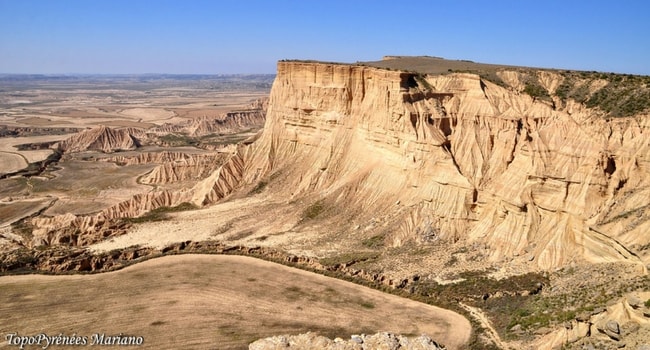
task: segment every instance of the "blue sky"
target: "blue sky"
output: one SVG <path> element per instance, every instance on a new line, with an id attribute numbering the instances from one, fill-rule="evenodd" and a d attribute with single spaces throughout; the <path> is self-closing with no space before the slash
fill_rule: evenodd
<path id="1" fill-rule="evenodd" d="M 384 55 L 426 55 L 493 63 L 640 74 L 650 75 L 650 1 L 576 1 L 475 0 L 417 1 L 352 0 L 340 1 L 278 0 L 274 1 L 126 0 L 0 0 L 0 73 L 274 73 L 279 59 L 309 59 L 346 62 L 377 60 Z"/>

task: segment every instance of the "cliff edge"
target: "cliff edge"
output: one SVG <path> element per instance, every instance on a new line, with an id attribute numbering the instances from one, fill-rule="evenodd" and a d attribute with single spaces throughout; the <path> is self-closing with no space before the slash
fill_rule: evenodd
<path id="1" fill-rule="evenodd" d="M 569 99 L 558 101 L 537 98 L 517 89 L 517 82 L 525 80 L 524 73 L 505 70 L 496 72 L 501 81 L 511 81 L 512 85 L 498 85 L 477 74 L 452 72 L 444 75 L 429 75 L 366 66 L 293 61 L 279 62 L 277 76 L 272 89 L 264 132 L 248 151 L 244 163 L 244 183 L 254 183 L 273 174 L 282 174 L 284 194 L 291 200 L 314 194 L 349 212 L 384 213 L 391 211 L 392 229 L 386 232 L 388 245 L 398 246 L 409 240 L 464 240 L 486 244 L 492 260 L 524 255 L 542 269 L 558 267 L 573 261 L 603 262 L 610 261 L 627 261 L 644 265 L 638 248 L 649 245 L 650 216 L 647 207 L 650 162 L 650 117 L 646 114 L 620 118 L 605 118 L 601 111 Z M 545 85 L 550 97 L 563 82 L 562 74 L 545 71 L 527 72 Z"/>

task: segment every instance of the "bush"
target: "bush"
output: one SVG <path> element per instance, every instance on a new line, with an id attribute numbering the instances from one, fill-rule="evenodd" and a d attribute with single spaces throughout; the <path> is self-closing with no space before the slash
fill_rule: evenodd
<path id="1" fill-rule="evenodd" d="M 303 212 L 302 216 L 303 220 L 306 219 L 313 219 L 320 215 L 324 210 L 324 205 L 322 200 L 320 200 L 316 202 L 307 207 Z"/>
<path id="2" fill-rule="evenodd" d="M 258 194 L 262 192 L 267 185 L 268 183 L 268 181 L 262 180 L 250 191 L 250 194 Z"/>
<path id="3" fill-rule="evenodd" d="M 362 245 L 369 248 L 376 248 L 383 247 L 384 245 L 385 236 L 384 234 L 380 234 L 369 238 L 362 241 Z"/>
<path id="4" fill-rule="evenodd" d="M 538 84 L 533 82 L 527 82 L 525 85 L 524 92 L 532 97 L 537 99 L 550 100 L 550 96 L 545 88 Z"/>

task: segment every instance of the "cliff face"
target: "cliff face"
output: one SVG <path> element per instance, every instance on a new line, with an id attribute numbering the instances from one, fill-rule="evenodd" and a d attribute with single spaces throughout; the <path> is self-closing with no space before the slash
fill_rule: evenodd
<path id="1" fill-rule="evenodd" d="M 163 135 L 171 133 L 184 133 L 193 137 L 199 137 L 211 134 L 218 133 L 226 134 L 239 132 L 262 126 L 265 121 L 265 115 L 268 104 L 268 98 L 262 98 L 252 102 L 245 108 L 240 110 L 232 111 L 215 116 L 206 116 L 189 120 L 185 123 L 173 124 L 167 123 L 147 130 L 147 132 L 154 134 Z"/>
<path id="2" fill-rule="evenodd" d="M 132 150 L 140 146 L 139 138 L 144 137 L 144 131 L 141 129 L 131 128 L 115 129 L 104 126 L 83 131 L 59 143 L 58 146 L 62 151 L 70 153 L 91 150 L 96 150 L 108 153 L 116 151 Z"/>
<path id="3" fill-rule="evenodd" d="M 248 183 L 259 181 L 262 177 L 281 173 L 289 182 L 286 195 L 290 198 L 316 193 L 335 202 L 341 207 L 359 209 L 365 212 L 395 212 L 390 217 L 397 229 L 391 233 L 390 242 L 397 246 L 408 240 L 443 239 L 485 243 L 491 248 L 493 259 L 525 254 L 543 268 L 560 266 L 573 260 L 602 261 L 627 260 L 640 263 L 634 249 L 649 243 L 650 215 L 646 202 L 650 195 L 650 116 L 641 116 L 607 120 L 598 112 L 570 100 L 560 107 L 550 101 L 537 100 L 512 88 L 501 87 L 472 74 L 454 74 L 431 76 L 359 66 L 301 62 L 279 62 L 277 77 L 272 89 L 264 132 L 248 151 L 244 160 L 243 179 Z M 549 72 L 539 72 L 540 80 L 549 91 L 557 88 L 563 77 Z M 517 81 L 515 72 L 501 72 L 504 81 Z"/>

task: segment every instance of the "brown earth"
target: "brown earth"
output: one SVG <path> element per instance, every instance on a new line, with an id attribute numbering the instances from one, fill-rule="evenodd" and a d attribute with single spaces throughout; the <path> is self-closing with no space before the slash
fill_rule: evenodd
<path id="1" fill-rule="evenodd" d="M 95 275 L 53 276 L 10 276 L 0 277 L 0 334 L 15 332 L 23 336 L 40 333 L 90 336 L 95 333 L 137 335 L 145 338 L 143 349 L 176 349 L 181 346 L 197 349 L 242 349 L 255 339 L 278 334 L 297 334 L 312 330 L 331 337 L 346 337 L 354 333 L 372 333 L 383 331 L 417 335 L 424 333 L 453 349 L 462 348 L 470 336 L 470 323 L 461 316 L 449 311 L 386 294 L 347 282 L 251 258 L 232 256 L 181 255 L 150 260 L 119 271 Z M 7 348 L 4 341 L 0 347 Z"/>

